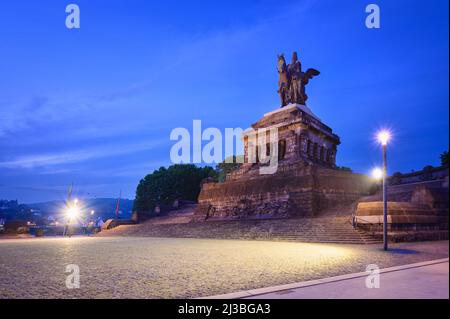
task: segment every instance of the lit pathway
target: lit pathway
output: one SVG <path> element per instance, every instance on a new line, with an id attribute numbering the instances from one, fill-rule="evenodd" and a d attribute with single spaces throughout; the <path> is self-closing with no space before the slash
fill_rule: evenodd
<path id="1" fill-rule="evenodd" d="M 449 258 L 432 261 L 393 267 L 380 270 L 379 283 L 378 287 L 368 288 L 366 282 L 368 278 L 368 273 L 358 273 L 291 284 L 280 286 L 263 288 L 252 290 L 210 297 L 210 298 L 233 299 L 241 298 L 246 299 L 449 299 Z"/>
<path id="2" fill-rule="evenodd" d="M 376 264 L 381 268 L 402 265 L 448 257 L 448 241 L 399 244 L 395 245 L 393 251 L 385 252 L 380 249 L 380 245 L 348 245 L 255 241 L 191 239 L 111 237 L 107 238 L 56 238 L 9 240 L 0 240 L 0 298 L 196 298 L 305 281 L 365 271 L 367 264 Z M 66 289 L 66 267 L 69 263 L 80 266 L 80 289 Z"/>

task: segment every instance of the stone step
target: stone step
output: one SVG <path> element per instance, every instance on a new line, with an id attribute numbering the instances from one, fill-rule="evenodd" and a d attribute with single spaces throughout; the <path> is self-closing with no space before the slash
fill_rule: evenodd
<path id="1" fill-rule="evenodd" d="M 173 237 L 188 238 L 209 238 L 263 240 L 275 240 L 303 242 L 343 243 L 356 244 L 363 244 L 378 243 L 379 239 L 374 238 L 368 234 L 354 229 L 350 223 L 348 217 L 334 217 L 330 218 L 318 218 L 300 219 L 256 220 L 212 221 L 200 223 L 167 223 L 162 219 L 153 219 L 142 224 L 124 227 L 121 226 L 99 235 L 110 236 L 120 235 L 131 236 Z"/>

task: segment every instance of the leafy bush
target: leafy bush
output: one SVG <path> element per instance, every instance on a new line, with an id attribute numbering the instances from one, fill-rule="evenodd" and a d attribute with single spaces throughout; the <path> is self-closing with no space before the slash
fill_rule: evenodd
<path id="1" fill-rule="evenodd" d="M 168 205 L 179 199 L 196 201 L 200 192 L 202 181 L 207 178 L 217 179 L 217 173 L 213 168 L 208 166 L 204 167 L 198 167 L 192 164 L 176 164 L 167 168 L 163 167 L 144 177 L 139 183 L 136 190 L 136 197 L 134 203 L 134 210 L 140 212 L 152 212 L 157 204 L 164 204 Z"/>
<path id="2" fill-rule="evenodd" d="M 217 178 L 218 182 L 223 183 L 226 179 L 226 175 L 237 169 L 242 165 L 243 161 L 243 156 L 236 156 L 232 155 L 234 156 L 229 157 L 226 159 L 221 163 L 220 163 L 216 166 L 216 170 L 218 175 Z"/>

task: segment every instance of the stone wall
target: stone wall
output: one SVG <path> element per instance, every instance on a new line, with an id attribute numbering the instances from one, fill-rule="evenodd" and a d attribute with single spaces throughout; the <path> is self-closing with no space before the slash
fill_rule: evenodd
<path id="1" fill-rule="evenodd" d="M 370 182 L 366 176 L 298 162 L 296 165 L 291 164 L 286 167 L 281 167 L 277 173 L 272 175 L 247 175 L 252 177 L 229 180 L 222 183 L 210 183 L 204 184 L 199 198 L 199 206 L 196 213 L 196 220 L 242 218 L 275 218 L 298 217 L 309 217 L 317 215 L 320 211 L 335 206 L 350 203 L 367 194 L 370 187 Z"/>
<path id="2" fill-rule="evenodd" d="M 396 185 L 389 185 L 387 189 L 388 198 L 387 217 L 387 222 L 388 236 L 389 240 L 397 242 L 406 241 L 439 240 L 448 240 L 449 199 L 448 196 L 448 175 L 444 179 Z M 383 239 L 383 203 L 382 193 L 380 190 L 378 193 L 361 199 L 357 206 L 354 219 L 358 228 L 365 231 L 378 239 Z"/>
<path id="3" fill-rule="evenodd" d="M 391 176 L 388 181 L 392 185 L 404 184 L 413 183 L 436 180 L 447 179 L 448 183 L 449 170 L 449 166 L 442 166 L 440 167 L 431 167 L 428 169 L 410 173 L 395 175 Z"/>
<path id="4" fill-rule="evenodd" d="M 448 229 L 448 215 L 442 214 L 442 211 L 430 210 L 429 207 L 416 205 L 409 202 L 388 202 L 388 214 L 387 218 L 388 222 L 388 229 L 392 231 L 401 231 L 440 230 Z M 360 202 L 357 207 L 355 219 L 359 228 L 371 231 L 381 230 L 383 222 L 383 202 Z"/>

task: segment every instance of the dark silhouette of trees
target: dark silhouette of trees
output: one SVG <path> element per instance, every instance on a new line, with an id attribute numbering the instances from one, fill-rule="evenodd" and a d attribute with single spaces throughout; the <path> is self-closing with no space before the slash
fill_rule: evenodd
<path id="1" fill-rule="evenodd" d="M 221 163 L 217 164 L 216 169 L 218 176 L 217 178 L 220 183 L 224 182 L 226 178 L 226 175 L 237 169 L 241 166 L 243 161 L 243 157 L 242 155 L 238 156 L 233 155 Z"/>
<path id="2" fill-rule="evenodd" d="M 167 168 L 163 167 L 144 177 L 139 183 L 136 190 L 136 195 L 134 203 L 134 211 L 143 212 L 152 212 L 157 205 L 162 204 L 167 205 L 171 204 L 176 200 L 189 200 L 196 201 L 200 192 L 202 181 L 207 178 L 216 179 L 217 173 L 213 168 L 208 166 L 204 167 L 199 167 L 192 164 L 176 164 Z"/>
<path id="3" fill-rule="evenodd" d="M 441 164 L 443 166 L 449 166 L 449 155 L 448 151 L 444 151 L 440 156 Z"/>

